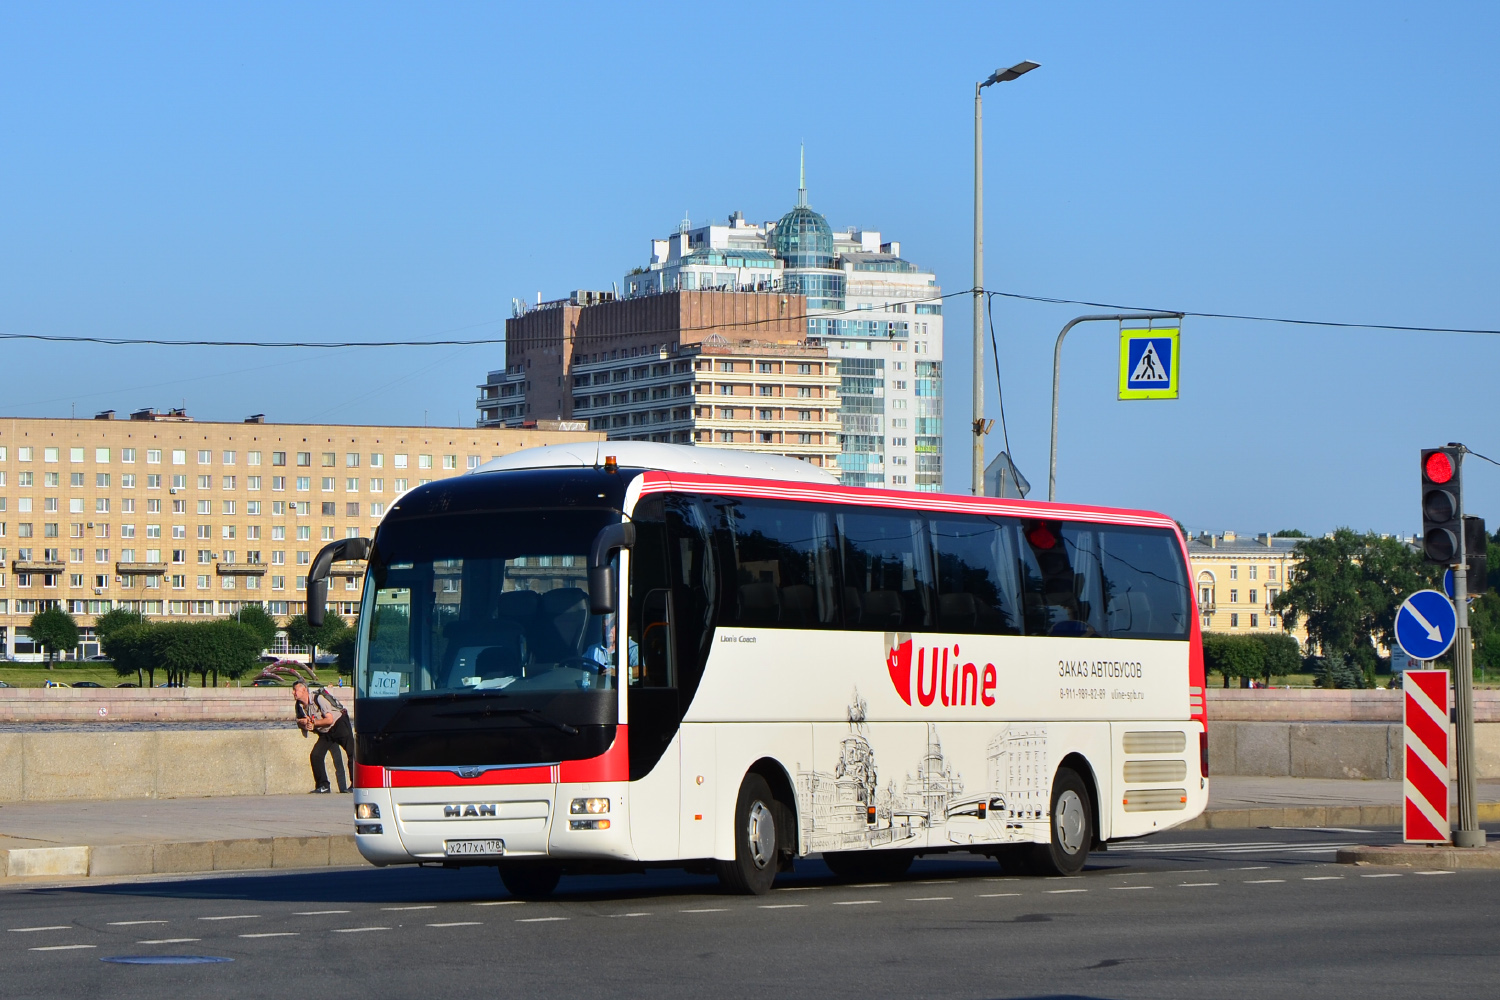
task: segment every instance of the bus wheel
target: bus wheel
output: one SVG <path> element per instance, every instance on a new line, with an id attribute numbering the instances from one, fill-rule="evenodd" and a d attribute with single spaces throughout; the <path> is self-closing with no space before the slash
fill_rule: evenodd
<path id="1" fill-rule="evenodd" d="M 1083 868 L 1094 833 L 1087 786 L 1079 775 L 1069 768 L 1061 768 L 1053 782 L 1051 814 L 1051 836 L 1049 844 L 1033 844 L 1031 862 L 1036 873 L 1046 875 L 1075 875 Z"/>
<path id="2" fill-rule="evenodd" d="M 530 900 L 544 899 L 552 894 L 559 882 L 561 873 L 556 865 L 534 864 L 501 865 L 499 871 L 500 877 L 508 892 L 517 899 Z"/>
<path id="3" fill-rule="evenodd" d="M 824 852 L 822 856 L 825 863 L 836 877 L 844 881 L 881 881 L 897 879 L 906 873 L 915 858 L 913 852 L 897 850 L 865 850 L 841 852 Z"/>
<path id="4" fill-rule="evenodd" d="M 770 890 L 779 866 L 780 834 L 777 825 L 777 807 L 768 784 L 760 775 L 752 774 L 745 778 L 738 796 L 735 818 L 735 857 L 733 861 L 718 861 L 717 874 L 724 888 L 732 893 L 762 895 Z"/>

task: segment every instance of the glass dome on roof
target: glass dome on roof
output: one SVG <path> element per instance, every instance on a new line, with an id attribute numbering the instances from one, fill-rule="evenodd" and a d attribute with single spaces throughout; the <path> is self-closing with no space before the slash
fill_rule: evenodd
<path id="1" fill-rule="evenodd" d="M 831 227 L 823 216 L 804 204 L 800 204 L 779 220 L 774 233 L 774 249 L 787 268 L 830 268 L 834 266 L 834 241 Z"/>

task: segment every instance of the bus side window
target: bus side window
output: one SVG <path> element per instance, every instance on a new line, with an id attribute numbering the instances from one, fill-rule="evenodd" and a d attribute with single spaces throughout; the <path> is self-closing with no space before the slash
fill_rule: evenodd
<path id="1" fill-rule="evenodd" d="M 1014 528 L 999 517 L 955 517 L 929 518 L 929 528 L 935 551 L 935 575 L 937 590 L 937 628 L 944 632 L 1017 635 L 1021 633 L 1021 623 Z"/>
<path id="2" fill-rule="evenodd" d="M 734 576 L 720 621 L 720 625 L 795 628 L 836 628 L 839 618 L 831 515 L 819 505 L 740 500 L 727 507 L 729 548 L 733 558 Z"/>
<path id="3" fill-rule="evenodd" d="M 633 687 L 667 688 L 676 686 L 672 639 L 670 635 L 671 583 L 667 536 L 662 498 L 649 496 L 638 504 L 632 518 L 636 532 L 636 541 L 630 552 L 629 683 Z"/>
<path id="4" fill-rule="evenodd" d="M 1112 527 L 1099 532 L 1103 587 L 1106 598 L 1106 619 L 1110 636 L 1126 638 L 1187 638 L 1189 628 L 1188 581 L 1178 540 L 1172 532 L 1161 529 Z"/>
<path id="5" fill-rule="evenodd" d="M 845 627 L 869 631 L 923 631 L 931 629 L 932 581 L 929 544 L 924 536 L 925 519 L 907 513 L 854 509 L 845 510 L 839 517 L 843 551 Z"/>
<path id="6" fill-rule="evenodd" d="M 709 516 L 694 498 L 670 494 L 666 499 L 665 512 L 672 579 L 672 619 L 674 629 L 673 664 L 685 707 L 695 692 L 712 645 L 714 621 L 718 597 L 717 561 L 714 556 Z"/>
<path id="7" fill-rule="evenodd" d="M 673 688 L 677 686 L 674 651 L 675 642 L 671 630 L 672 595 L 668 589 L 660 588 L 647 592 L 640 604 L 638 662 L 631 665 L 631 683 L 642 687 Z"/>

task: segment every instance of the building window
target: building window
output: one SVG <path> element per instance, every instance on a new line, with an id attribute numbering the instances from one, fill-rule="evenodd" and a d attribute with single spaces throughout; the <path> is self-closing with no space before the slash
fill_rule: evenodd
<path id="1" fill-rule="evenodd" d="M 298 452 L 296 455 L 296 463 L 298 467 L 311 467 L 311 452 Z"/>
<path id="2" fill-rule="evenodd" d="M 1267 580 L 1273 581 L 1277 579 L 1277 574 L 1276 566 L 1272 565 L 1267 567 Z"/>
<path id="3" fill-rule="evenodd" d="M 1230 628 L 1236 628 L 1239 626 L 1239 617 L 1238 613 L 1230 613 Z"/>
<path id="4" fill-rule="evenodd" d="M 1230 589 L 1230 603 L 1238 603 L 1239 599 L 1238 595 L 1239 591 L 1236 589 Z"/>
<path id="5" fill-rule="evenodd" d="M 274 466 L 280 466 L 284 467 L 287 463 L 286 458 L 286 453 L 279 451 L 273 451 L 271 464 Z"/>
<path id="6" fill-rule="evenodd" d="M 1231 580 L 1238 579 L 1238 565 L 1231 565 L 1229 568 L 1229 575 Z"/>
<path id="7" fill-rule="evenodd" d="M 1257 603 L 1257 590 L 1253 588 L 1249 590 L 1248 600 L 1252 604 Z"/>
<path id="8" fill-rule="evenodd" d="M 321 458 L 321 463 L 322 467 L 329 468 L 334 467 L 336 463 L 336 453 L 322 453 Z"/>
<path id="9" fill-rule="evenodd" d="M 1258 627 L 1258 622 L 1259 616 L 1255 613 L 1250 613 L 1250 628 L 1254 628 Z"/>
<path id="10" fill-rule="evenodd" d="M 1257 580 L 1258 566 L 1254 564 L 1248 565 L 1248 579 L 1253 580 Z"/>
<path id="11" fill-rule="evenodd" d="M 321 491 L 326 492 L 333 492 L 335 488 L 335 481 L 333 477 L 322 477 L 321 482 Z"/>
<path id="12" fill-rule="evenodd" d="M 305 476 L 298 476 L 296 479 L 296 488 L 298 492 L 310 491 L 310 481 L 311 477 Z"/>

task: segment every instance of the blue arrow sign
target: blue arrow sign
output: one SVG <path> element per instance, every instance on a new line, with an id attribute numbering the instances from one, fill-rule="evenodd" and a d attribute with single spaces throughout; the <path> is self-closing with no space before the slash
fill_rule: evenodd
<path id="1" fill-rule="evenodd" d="M 1445 570 L 1443 581 L 1443 590 L 1451 601 L 1456 598 L 1453 572 L 1452 568 Z M 1471 593 L 1467 597 L 1467 602 L 1472 603 L 1476 597 Z"/>
<path id="2" fill-rule="evenodd" d="M 1402 649 L 1412 656 L 1424 660 L 1433 660 L 1448 650 L 1455 638 L 1457 626 L 1457 616 L 1452 604 L 1445 595 L 1433 590 L 1423 590 L 1413 594 L 1404 601 L 1397 613 L 1395 625 L 1397 639 Z"/>

